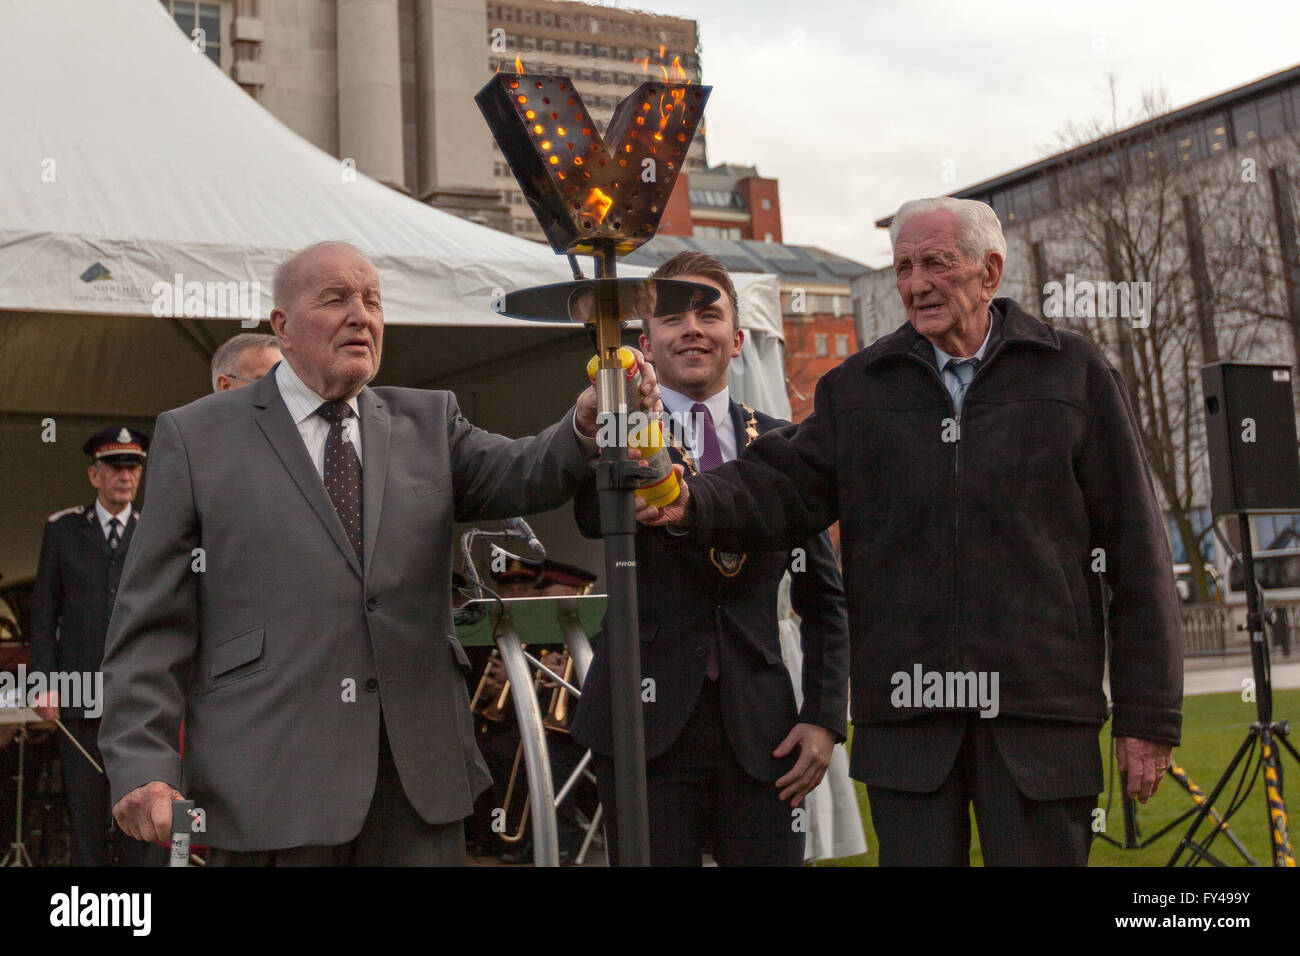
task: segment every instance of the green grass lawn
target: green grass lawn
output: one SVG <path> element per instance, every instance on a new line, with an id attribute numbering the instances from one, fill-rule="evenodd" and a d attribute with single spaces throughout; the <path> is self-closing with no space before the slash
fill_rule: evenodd
<path id="1" fill-rule="evenodd" d="M 1232 758 L 1256 716 L 1255 703 L 1242 701 L 1240 693 L 1185 697 L 1182 745 L 1174 750 L 1173 757 L 1207 796 Z M 1270 866 L 1269 838 L 1261 775 L 1257 773 L 1255 785 L 1245 804 L 1229 822 L 1230 830 L 1260 864 Z M 1190 823 L 1189 819 L 1143 850 L 1121 850 L 1099 839 L 1094 842 L 1089 861 L 1091 866 L 1164 866 Z M 1141 837 L 1153 834 L 1194 804 L 1181 787 L 1166 775 L 1156 795 L 1145 805 L 1138 805 L 1138 824 Z M 847 866 L 875 866 L 878 862 L 865 785 L 855 782 L 869 853 L 825 862 L 820 865 Z M 1274 692 L 1274 715 L 1300 728 L 1300 689 Z M 1283 760 L 1284 779 L 1292 782 L 1288 791 L 1291 831 L 1297 833 L 1296 819 L 1300 819 L 1300 773 L 1288 754 Z M 1107 832 L 1122 843 L 1124 830 L 1120 800 L 1106 792 L 1100 795 L 1098 806 L 1107 809 Z M 1229 865 L 1247 865 L 1223 835 L 1217 836 L 1210 850 Z M 983 865 L 976 826 L 972 825 L 971 865 Z M 1215 805 L 1223 810 L 1236 787 L 1236 776 Z M 1108 728 L 1099 739 L 1105 747 L 1112 745 Z M 1300 749 L 1300 733 L 1292 734 L 1292 744 Z M 1109 753 L 1103 755 L 1108 774 L 1110 764 Z M 1204 823 L 1198 833 L 1203 837 L 1209 831 Z M 1293 849 L 1298 841 L 1292 836 Z"/>

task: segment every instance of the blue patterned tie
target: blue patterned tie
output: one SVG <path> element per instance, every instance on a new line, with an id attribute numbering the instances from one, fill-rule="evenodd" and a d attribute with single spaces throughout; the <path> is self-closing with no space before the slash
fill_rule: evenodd
<path id="1" fill-rule="evenodd" d="M 980 359 L 972 358 L 961 360 L 953 358 L 946 363 L 945 370 L 955 375 L 958 380 L 958 385 L 953 395 L 954 402 L 957 414 L 960 418 L 965 397 L 978 366 Z"/>

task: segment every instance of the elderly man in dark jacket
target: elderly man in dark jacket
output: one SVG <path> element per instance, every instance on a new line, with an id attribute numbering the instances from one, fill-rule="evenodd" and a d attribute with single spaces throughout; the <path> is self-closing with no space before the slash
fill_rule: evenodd
<path id="1" fill-rule="evenodd" d="M 1097 732 L 1106 719 L 1102 579 L 1110 586 L 1112 730 L 1130 793 L 1144 801 L 1154 792 L 1180 736 L 1182 679 L 1179 621 L 1163 522 L 1123 382 L 1090 342 L 1034 319 L 1008 298 L 994 299 L 1007 249 L 995 214 L 983 203 L 943 198 L 906 203 L 891 227 L 898 288 L 911 321 L 827 373 L 817 386 L 814 414 L 798 426 L 761 436 L 736 462 L 689 480 L 686 494 L 663 512 L 637 503 L 640 520 L 691 528 L 690 544 L 740 549 L 774 548 L 840 520 L 852 646 L 853 776 L 866 782 L 883 864 L 964 865 L 969 862 L 970 806 L 974 806 L 985 861 L 993 865 L 1085 864 L 1103 775 Z"/>

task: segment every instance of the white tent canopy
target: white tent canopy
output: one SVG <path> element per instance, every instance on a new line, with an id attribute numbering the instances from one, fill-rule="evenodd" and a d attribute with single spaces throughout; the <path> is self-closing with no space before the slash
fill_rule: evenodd
<path id="1" fill-rule="evenodd" d="M 191 44 L 160 4 L 130 0 L 41 0 L 0 1 L 0 74 L 4 79 L 5 136 L 0 146 L 5 187 L 0 225 L 0 309 L 152 315 L 157 282 L 259 281 L 262 318 L 270 314 L 273 270 L 293 251 L 326 238 L 348 240 L 368 252 L 380 270 L 388 324 L 516 325 L 489 309 L 492 292 L 567 279 L 567 263 L 546 247 L 458 219 L 375 182 L 303 140 L 258 105 Z M 113 278 L 81 279 L 98 262 Z"/>
<path id="2" fill-rule="evenodd" d="M 79 446 L 92 431 L 117 420 L 150 428 L 157 413 L 199 398 L 209 390 L 208 361 L 215 346 L 241 329 L 233 319 L 156 317 L 156 283 L 259 283 L 261 317 L 269 316 L 273 271 L 291 252 L 327 238 L 351 241 L 370 255 L 380 272 L 387 329 L 379 383 L 454 388 L 472 422 L 506 434 L 527 435 L 554 420 L 574 399 L 590 347 L 580 329 L 507 319 L 489 308 L 495 292 L 566 280 L 569 265 L 549 248 L 444 214 L 346 168 L 271 116 L 192 46 L 159 4 L 140 0 L 0 0 L 0 82 L 9 93 L 0 103 L 0 337 L 0 459 L 6 463 L 4 505 L 0 510 L 0 572 L 9 580 L 34 574 L 45 514 L 92 499 Z M 734 364 L 737 397 L 778 415 L 784 398 L 779 298 L 772 276 L 737 275 L 743 325 L 751 328 L 743 357 Z M 571 517 L 563 510 L 534 523 L 540 534 L 573 539 Z M 566 558 L 599 568 L 598 547 Z M 57 441 L 42 440 L 49 421 L 57 427 Z M 622 266 L 623 275 L 645 275 L 645 268 Z"/>

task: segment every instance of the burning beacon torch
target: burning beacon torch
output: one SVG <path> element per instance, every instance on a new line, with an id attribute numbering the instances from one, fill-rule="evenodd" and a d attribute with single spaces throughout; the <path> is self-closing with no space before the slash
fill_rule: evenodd
<path id="1" fill-rule="evenodd" d="M 712 287 L 675 280 L 617 279 L 615 262 L 654 236 L 712 88 L 678 81 L 646 81 L 619 103 L 602 138 L 568 76 L 526 74 L 517 60 L 518 73 L 496 73 L 475 98 L 554 252 L 569 257 L 575 281 L 515 291 L 505 296 L 499 311 L 512 317 L 549 322 L 582 322 L 593 332 L 597 347 L 596 387 L 601 434 L 618 436 L 603 442 L 597 469 L 608 605 L 603 639 L 610 642 L 612 709 L 620 861 L 626 865 L 648 865 L 649 857 L 637 610 L 634 497 L 644 470 L 628 457 L 628 402 L 620 337 L 627 318 L 678 314 L 704 306 L 719 295 Z M 595 279 L 583 279 L 575 256 L 593 255 Z"/>

